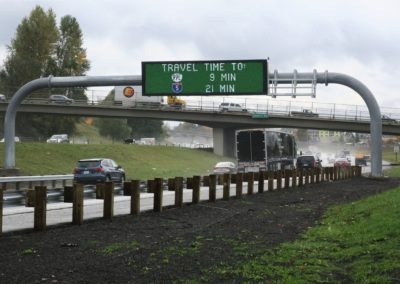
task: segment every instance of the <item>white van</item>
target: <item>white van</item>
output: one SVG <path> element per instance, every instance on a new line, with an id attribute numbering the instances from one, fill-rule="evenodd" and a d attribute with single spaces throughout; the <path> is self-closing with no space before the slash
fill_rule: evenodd
<path id="1" fill-rule="evenodd" d="M 242 105 L 236 103 L 222 102 L 219 107 L 219 111 L 223 111 L 240 112 L 244 112 L 248 111 L 246 109 L 242 107 Z"/>

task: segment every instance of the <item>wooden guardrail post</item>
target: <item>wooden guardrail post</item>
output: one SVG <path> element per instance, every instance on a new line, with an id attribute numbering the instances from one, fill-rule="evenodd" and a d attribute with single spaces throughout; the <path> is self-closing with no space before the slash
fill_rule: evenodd
<path id="1" fill-rule="evenodd" d="M 160 212 L 162 211 L 163 197 L 163 178 L 156 178 L 154 182 L 155 183 L 154 188 L 154 196 L 153 200 L 154 202 L 153 207 L 153 211 L 156 212 Z"/>
<path id="2" fill-rule="evenodd" d="M 77 225 L 81 225 L 83 222 L 83 199 L 84 195 L 83 186 L 82 184 L 76 183 L 73 187 L 73 210 L 72 223 Z"/>
<path id="3" fill-rule="evenodd" d="M 254 190 L 254 172 L 249 172 L 246 174 L 247 184 L 247 194 L 249 195 L 253 194 Z"/>
<path id="4" fill-rule="evenodd" d="M 175 183 L 174 178 L 168 178 L 168 191 L 175 191 Z"/>
<path id="5" fill-rule="evenodd" d="M 96 183 L 96 189 L 95 193 L 96 195 L 96 199 L 104 199 L 105 197 L 105 184 L 103 183 Z"/>
<path id="6" fill-rule="evenodd" d="M 224 173 L 223 176 L 223 200 L 229 200 L 230 196 L 230 174 L 228 173 Z"/>
<path id="7" fill-rule="evenodd" d="M 284 172 L 284 188 L 287 189 L 289 188 L 290 180 L 290 176 L 291 178 L 292 174 L 291 170 L 287 169 Z"/>
<path id="8" fill-rule="evenodd" d="M 199 203 L 200 199 L 200 176 L 193 176 L 192 181 L 192 188 L 193 186 L 192 193 L 192 202 L 195 204 Z"/>
<path id="9" fill-rule="evenodd" d="M 73 186 L 64 186 L 64 203 L 72 203 L 73 201 Z"/>
<path id="10" fill-rule="evenodd" d="M 299 187 L 303 186 L 304 178 L 304 171 L 303 169 L 299 169 L 298 174 L 299 172 L 299 176 L 298 185 Z"/>
<path id="11" fill-rule="evenodd" d="M 230 177 L 230 183 L 232 184 L 236 184 L 236 174 L 231 174 Z"/>
<path id="12" fill-rule="evenodd" d="M 103 215 L 105 219 L 110 219 L 113 217 L 114 209 L 114 183 L 112 182 L 105 182 L 104 185 L 104 192 Z"/>
<path id="13" fill-rule="evenodd" d="M 0 188 L 0 237 L 2 233 L 3 216 L 3 202 L 4 192 L 6 189 L 6 185 L 7 184 L 3 183 Z"/>
<path id="14" fill-rule="evenodd" d="M 362 175 L 362 167 L 360 166 L 356 166 L 356 170 L 355 174 L 358 178 L 359 177 Z"/>
<path id="15" fill-rule="evenodd" d="M 304 169 L 303 171 L 305 179 L 304 177 L 304 183 L 305 185 L 309 184 L 310 178 L 310 169 Z"/>
<path id="16" fill-rule="evenodd" d="M 186 189 L 193 189 L 193 181 L 192 177 L 187 177 L 186 180 Z"/>
<path id="17" fill-rule="evenodd" d="M 131 196 L 131 182 L 127 181 L 126 180 L 123 184 L 123 195 L 126 196 Z"/>
<path id="18" fill-rule="evenodd" d="M 273 191 L 274 189 L 274 172 L 271 170 L 270 169 L 267 173 L 268 179 L 268 186 L 267 190 L 269 191 Z"/>
<path id="19" fill-rule="evenodd" d="M 298 171 L 297 169 L 293 169 L 292 172 L 292 178 L 291 187 L 293 188 L 297 187 L 297 181 Z"/>
<path id="20" fill-rule="evenodd" d="M 45 230 L 46 228 L 46 220 L 47 198 L 47 187 L 45 186 L 35 186 L 35 196 L 34 217 L 34 229 L 37 230 Z"/>
<path id="21" fill-rule="evenodd" d="M 321 168 L 317 167 L 315 173 L 316 171 L 316 183 L 320 183 Z"/>
<path id="22" fill-rule="evenodd" d="M 315 183 L 316 173 L 316 168 L 312 168 L 311 170 L 310 168 L 310 183 L 313 184 Z"/>
<path id="23" fill-rule="evenodd" d="M 329 167 L 328 169 L 329 175 L 329 180 L 332 181 L 334 180 L 334 168 L 333 167 Z"/>
<path id="24" fill-rule="evenodd" d="M 277 186 L 277 190 L 281 190 L 282 188 L 282 172 L 283 171 L 279 170 L 276 172 Z"/>
<path id="25" fill-rule="evenodd" d="M 209 186 L 209 176 L 203 176 L 203 186 Z"/>
<path id="26" fill-rule="evenodd" d="M 239 172 L 241 173 L 236 173 L 236 196 L 237 198 L 241 198 L 242 197 L 243 189 L 243 173 Z"/>
<path id="27" fill-rule="evenodd" d="M 183 177 L 175 177 L 175 206 L 178 207 L 183 207 Z"/>
<path id="28" fill-rule="evenodd" d="M 264 171 L 259 171 L 258 178 L 258 193 L 263 193 L 264 191 Z"/>
<path id="29" fill-rule="evenodd" d="M 214 202 L 216 201 L 216 190 L 217 176 L 214 174 L 213 174 L 209 176 L 209 201 Z"/>
<path id="30" fill-rule="evenodd" d="M 133 215 L 138 215 L 140 212 L 140 181 L 138 180 L 131 180 L 130 185 L 131 202 L 130 205 L 130 214 Z"/>
<path id="31" fill-rule="evenodd" d="M 148 180 L 147 183 L 147 192 L 150 193 L 154 193 L 154 180 Z"/>
<path id="32" fill-rule="evenodd" d="M 336 180 L 334 181 L 338 180 L 338 167 L 333 167 L 333 180 Z"/>

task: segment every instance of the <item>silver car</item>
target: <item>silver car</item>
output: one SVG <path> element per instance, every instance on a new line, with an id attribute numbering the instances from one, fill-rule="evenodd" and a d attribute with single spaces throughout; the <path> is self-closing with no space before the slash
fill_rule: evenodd
<path id="1" fill-rule="evenodd" d="M 67 104 L 70 104 L 74 102 L 74 100 L 67 97 L 63 95 L 51 95 L 49 98 L 49 103 Z"/>
<path id="2" fill-rule="evenodd" d="M 233 174 L 237 172 L 237 168 L 234 162 L 226 161 L 224 162 L 219 162 L 214 166 L 213 173 L 216 174 L 221 174 L 228 173 Z"/>

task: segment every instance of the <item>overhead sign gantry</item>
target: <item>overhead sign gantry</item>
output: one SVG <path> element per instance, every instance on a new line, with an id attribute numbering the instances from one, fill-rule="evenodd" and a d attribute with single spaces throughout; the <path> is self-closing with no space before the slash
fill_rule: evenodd
<path id="1" fill-rule="evenodd" d="M 244 95 L 249 94 L 253 95 L 262 94 L 264 95 L 268 93 L 268 64 L 267 60 L 230 60 L 228 61 L 184 61 L 162 62 L 142 62 L 142 85 L 143 95 L 151 96 L 170 95 L 186 95 L 190 96 L 199 95 Z"/>
<path id="2" fill-rule="evenodd" d="M 101 76 L 55 77 L 50 76 L 46 78 L 41 78 L 28 82 L 15 93 L 8 105 L 4 120 L 4 137 L 5 141 L 4 150 L 4 169 L 15 169 L 15 124 L 17 109 L 25 97 L 34 91 L 45 88 L 85 87 L 92 86 L 102 86 L 145 85 L 141 76 Z M 315 84 L 338 84 L 350 87 L 362 97 L 368 108 L 371 119 L 371 177 L 383 177 L 382 166 L 382 120 L 379 106 L 371 91 L 361 82 L 354 78 L 345 74 L 337 73 L 328 73 L 327 71 L 323 73 L 296 73 L 296 77 L 294 82 L 293 74 L 275 72 L 274 77 L 279 84 L 295 84 L 311 80 Z M 210 63 L 224 63 L 220 69 L 221 71 L 204 73 L 208 75 L 208 80 L 202 82 L 202 84 L 195 82 L 197 89 L 192 89 L 191 93 L 184 93 L 187 95 L 202 94 L 206 93 L 204 88 L 212 78 L 211 73 L 217 74 L 221 75 L 222 69 L 226 65 L 233 68 L 231 63 L 244 63 L 247 61 L 207 61 Z M 227 93 L 230 94 L 241 94 L 254 93 L 266 94 L 268 89 L 267 81 L 270 76 L 263 74 L 264 79 L 260 81 L 256 79 L 257 85 L 257 90 L 252 89 L 252 86 L 246 85 L 247 87 L 242 89 L 235 86 L 235 93 Z M 170 77 L 164 76 L 165 84 L 164 89 L 150 89 L 155 95 L 162 94 L 166 95 L 171 94 L 177 94 L 171 90 L 174 79 L 179 81 L 179 78 L 171 77 L 173 73 L 181 73 L 174 70 L 166 72 Z M 249 72 L 253 75 L 261 76 L 260 71 L 265 67 L 263 72 L 267 72 L 267 67 L 266 62 L 256 61 L 249 61 L 244 70 L 251 65 L 258 66 L 256 73 Z M 228 94 L 223 92 L 216 93 L 214 88 L 214 93 L 210 92 L 209 94 Z M 148 82 L 146 84 L 147 87 L 157 87 Z M 156 66 L 160 67 L 160 64 L 169 64 L 159 62 Z M 151 73 L 141 74 L 148 77 Z M 204 65 L 205 61 L 201 61 L 199 65 Z M 254 80 L 250 75 L 247 80 Z M 194 68 L 199 67 L 196 65 L 189 65 Z M 143 66 L 145 71 L 149 66 Z M 241 84 L 246 84 L 237 78 Z M 183 66 L 178 66 L 175 68 L 183 68 Z M 181 94 L 185 86 L 183 84 Z M 160 70 L 156 71 L 161 75 Z M 183 76 L 187 73 L 182 72 Z M 189 68 L 188 65 L 184 68 Z"/>

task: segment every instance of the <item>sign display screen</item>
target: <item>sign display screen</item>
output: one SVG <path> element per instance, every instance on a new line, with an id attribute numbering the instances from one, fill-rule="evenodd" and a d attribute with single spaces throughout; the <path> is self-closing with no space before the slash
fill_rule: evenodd
<path id="1" fill-rule="evenodd" d="M 227 61 L 185 61 L 163 62 L 142 62 L 142 79 L 143 95 L 151 96 L 170 95 L 188 96 L 203 95 L 253 95 L 262 94 L 264 95 L 268 93 L 268 69 L 267 60 L 231 60 Z"/>

